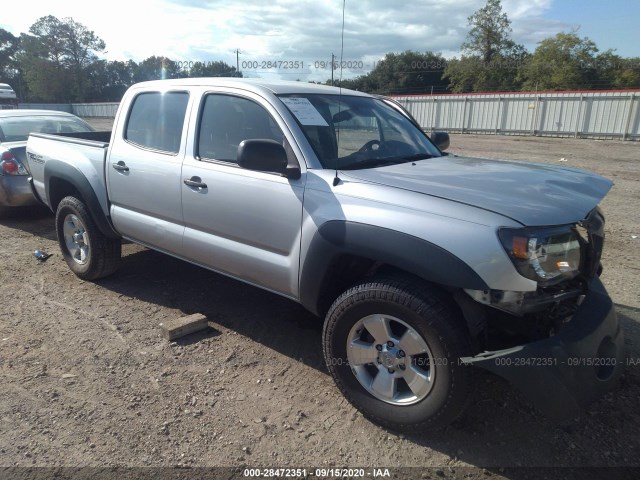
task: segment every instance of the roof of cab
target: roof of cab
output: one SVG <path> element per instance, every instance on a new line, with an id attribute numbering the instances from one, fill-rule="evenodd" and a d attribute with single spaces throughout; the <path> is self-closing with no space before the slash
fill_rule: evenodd
<path id="1" fill-rule="evenodd" d="M 339 94 L 348 95 L 369 96 L 368 94 L 352 90 L 311 83 L 294 81 L 274 80 L 268 80 L 260 78 L 240 78 L 218 77 L 203 77 L 201 78 L 175 79 L 142 82 L 134 85 L 132 88 L 157 88 L 161 89 L 200 86 L 223 87 L 232 87 L 244 89 L 258 93 L 287 94 Z"/>

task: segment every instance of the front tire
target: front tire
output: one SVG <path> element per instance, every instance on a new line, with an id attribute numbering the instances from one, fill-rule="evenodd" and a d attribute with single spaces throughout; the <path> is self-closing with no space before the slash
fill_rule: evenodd
<path id="1" fill-rule="evenodd" d="M 121 255 L 121 240 L 106 237 L 97 227 L 83 202 L 75 197 L 69 196 L 62 199 L 58 206 L 56 214 L 56 232 L 63 257 L 71 270 L 80 278 L 84 280 L 94 280 L 108 276 L 117 270 Z"/>
<path id="2" fill-rule="evenodd" d="M 444 294 L 416 279 L 408 277 L 381 277 L 358 284 L 343 294 L 334 302 L 327 315 L 323 332 L 324 355 L 327 366 L 338 387 L 349 401 L 369 419 L 390 429 L 407 432 L 422 431 L 446 426 L 458 417 L 467 405 L 472 389 L 471 367 L 460 365 L 459 358 L 471 354 L 470 338 L 461 316 L 454 303 Z"/>

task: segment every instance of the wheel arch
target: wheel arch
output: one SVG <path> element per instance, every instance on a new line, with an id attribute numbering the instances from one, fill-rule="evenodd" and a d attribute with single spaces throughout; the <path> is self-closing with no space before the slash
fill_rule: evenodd
<path id="1" fill-rule="evenodd" d="M 397 231 L 367 224 L 338 220 L 327 222 L 320 226 L 310 243 L 301 266 L 300 277 L 300 301 L 305 308 L 320 316 L 324 315 L 335 298 L 347 287 L 364 276 L 385 269 L 406 273 L 442 288 L 457 290 L 467 288 L 484 290 L 489 287 L 470 266 L 448 251 L 423 239 Z"/>
<path id="2" fill-rule="evenodd" d="M 47 202 L 54 213 L 60 201 L 67 196 L 74 196 L 83 201 L 98 229 L 106 236 L 115 239 L 121 237 L 114 229 L 109 220 L 104 214 L 97 196 L 95 192 L 87 179 L 80 171 L 69 165 L 63 162 L 55 160 L 51 160 L 46 163 L 44 173 L 44 181 L 46 188 Z"/>

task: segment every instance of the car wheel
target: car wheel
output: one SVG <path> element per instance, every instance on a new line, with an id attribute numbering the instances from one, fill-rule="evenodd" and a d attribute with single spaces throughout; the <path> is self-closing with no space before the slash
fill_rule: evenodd
<path id="1" fill-rule="evenodd" d="M 327 315 L 323 332 L 324 355 L 327 366 L 337 385 L 347 399 L 369 419 L 391 429 L 408 432 L 443 427 L 457 418 L 463 412 L 472 391 L 471 368 L 460 364 L 459 358 L 471 352 L 470 338 L 460 313 L 454 303 L 444 294 L 415 279 L 408 277 L 381 277 L 357 285 L 344 293 L 334 302 Z"/>
<path id="2" fill-rule="evenodd" d="M 107 276 L 117 270 L 121 255 L 121 241 L 117 239 L 111 239 L 102 234 L 91 217 L 84 203 L 75 197 L 68 196 L 62 199 L 58 206 L 56 216 L 56 229 L 58 239 L 63 256 L 70 269 L 79 277 L 85 280 L 93 280 Z"/>

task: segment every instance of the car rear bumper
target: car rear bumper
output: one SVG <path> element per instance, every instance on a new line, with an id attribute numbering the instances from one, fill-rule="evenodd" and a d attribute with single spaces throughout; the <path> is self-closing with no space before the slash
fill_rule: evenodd
<path id="1" fill-rule="evenodd" d="M 612 302 L 600 280 L 596 277 L 591 281 L 588 292 L 569 323 L 557 335 L 546 339 L 500 351 L 485 352 L 474 357 L 462 358 L 463 363 L 483 368 L 503 377 L 525 394 L 532 403 L 548 417 L 559 420 L 571 418 L 583 412 L 587 406 L 611 388 L 622 372 L 625 363 L 624 338 Z"/>
<path id="2" fill-rule="evenodd" d="M 0 175 L 0 206 L 7 206 L 11 207 L 35 205 L 38 203 L 33 194 L 29 184 L 27 175 Z"/>

